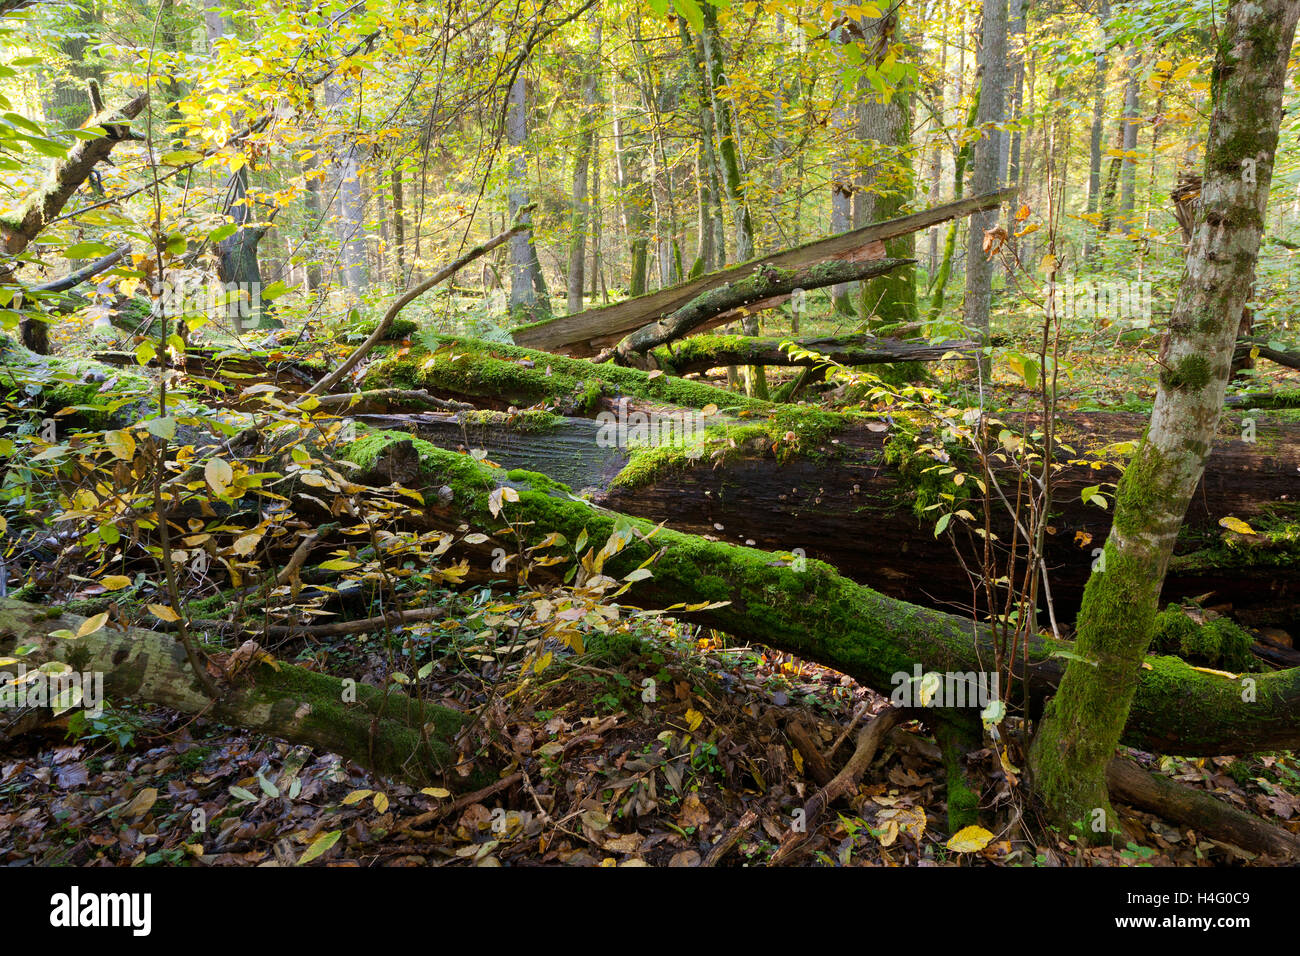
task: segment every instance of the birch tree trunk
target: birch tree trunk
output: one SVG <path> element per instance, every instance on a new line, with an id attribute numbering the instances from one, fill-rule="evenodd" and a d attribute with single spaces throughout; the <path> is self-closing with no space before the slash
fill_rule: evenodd
<path id="1" fill-rule="evenodd" d="M 1105 766 L 1112 757 L 1133 701 L 1143 657 L 1152 639 L 1158 596 L 1178 532 L 1205 463 L 1222 409 L 1240 316 L 1253 281 L 1277 144 L 1288 58 L 1300 12 L 1300 0 L 1236 0 L 1219 30 L 1202 194 L 1179 291 L 1159 358 L 1163 370 L 1149 428 L 1120 482 L 1103 562 L 1088 582 L 1078 620 L 1076 653 L 1042 721 L 1030 755 L 1035 790 L 1059 825 L 1084 827 L 1084 837 L 1103 840 L 1116 825 L 1105 782 Z"/>

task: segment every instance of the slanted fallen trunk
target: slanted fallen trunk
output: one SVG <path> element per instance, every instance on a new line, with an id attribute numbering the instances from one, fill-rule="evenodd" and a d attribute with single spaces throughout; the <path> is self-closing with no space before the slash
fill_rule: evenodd
<path id="1" fill-rule="evenodd" d="M 79 639 L 51 636 L 61 628 L 76 634 L 85 619 L 50 608 L 0 598 L 0 656 L 10 656 L 20 644 L 36 647 L 21 659 L 30 669 L 48 661 L 63 661 L 79 673 L 102 673 L 108 700 L 150 703 L 205 717 L 278 738 L 339 754 L 376 772 L 419 785 L 443 779 L 467 788 L 482 780 L 461 778 L 452 770 L 457 762 L 455 740 L 467 717 L 459 712 L 359 683 L 351 690 L 338 679 L 284 663 L 254 663 L 223 687 L 221 696 L 213 701 L 202 692 L 180 643 L 172 635 L 133 627 L 120 630 L 111 624 Z M 13 673 L 18 664 L 9 663 L 0 669 Z"/>
<path id="2" fill-rule="evenodd" d="M 944 204 L 925 211 L 863 227 L 766 256 L 651 293 L 606 306 L 521 327 L 511 333 L 517 345 L 578 357 L 592 356 L 616 344 L 628 334 L 677 311 L 702 294 L 726 284 L 735 284 L 764 266 L 791 271 L 834 260 L 863 260 L 867 257 L 885 258 L 883 242 L 951 219 L 994 208 L 1011 199 L 1017 190 L 1013 188 Z"/>
<path id="3" fill-rule="evenodd" d="M 615 347 L 597 357 L 596 362 L 612 359 L 622 365 L 641 365 L 643 353 L 677 339 L 713 321 L 726 321 L 727 314 L 762 303 L 771 305 L 798 289 L 810 289 L 864 280 L 884 275 L 898 267 L 913 264 L 914 260 L 885 258 L 872 256 L 862 261 L 833 261 L 791 270 L 768 265 L 760 266 L 742 279 L 706 291 L 662 319 L 649 323 L 626 337 Z"/>
<path id="4" fill-rule="evenodd" d="M 682 376 L 724 366 L 741 364 L 814 367 L 828 359 L 845 367 L 909 361 L 936 361 L 972 350 L 976 344 L 970 341 L 947 341 L 933 344 L 874 337 L 867 333 L 792 340 L 726 335 L 695 336 L 652 350 L 653 365 L 672 375 Z"/>
<path id="5" fill-rule="evenodd" d="M 604 561 L 602 573 L 617 579 L 647 564 L 654 575 L 637 583 L 627 599 L 644 608 L 675 608 L 681 617 L 830 666 L 887 695 L 912 676 L 914 666 L 946 672 L 952 687 L 960 687 L 977 708 L 975 683 L 994 658 L 991 632 L 968 619 L 895 600 L 848 580 L 822 561 L 792 562 L 790 557 L 680 533 L 592 505 L 558 489 L 547 477 L 516 470 L 504 475 L 463 454 L 452 453 L 418 440 L 409 440 L 420 459 L 421 482 L 427 491 L 423 520 L 429 527 L 452 530 L 466 523 L 499 536 L 473 546 L 486 568 L 496 547 L 515 553 L 521 546 L 535 546 L 554 531 L 572 543 L 585 534 L 595 549 L 617 534 L 626 545 Z M 1194 669 L 1178 658 L 1148 657 L 1151 667 L 1139 673 L 1137 695 L 1123 741 L 1150 751 L 1194 755 L 1249 752 L 1300 747 L 1300 668 L 1235 679 Z M 1070 644 L 1037 637 L 1026 653 L 1030 706 L 1036 714 L 1064 671 L 1060 652 L 1069 652 Z M 364 468 L 383 452 L 384 443 L 371 437 L 358 442 L 351 456 Z M 502 502 L 492 494 L 506 480 L 516 487 L 519 500 Z M 529 579 L 545 577 L 549 570 L 533 568 Z M 693 604 L 708 604 L 692 612 L 684 609 Z"/>

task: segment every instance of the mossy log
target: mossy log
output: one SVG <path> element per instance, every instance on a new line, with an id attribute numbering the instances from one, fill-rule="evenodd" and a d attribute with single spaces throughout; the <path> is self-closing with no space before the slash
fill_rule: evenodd
<path id="1" fill-rule="evenodd" d="M 473 786 L 452 771 L 456 763 L 455 737 L 467 718 L 457 711 L 421 703 L 401 694 L 357 682 L 354 696 L 341 680 L 284 663 L 255 663 L 224 685 L 216 701 L 203 694 L 180 643 L 171 634 L 131 627 L 120 630 L 112 623 L 89 635 L 74 639 L 51 635 L 60 629 L 76 633 L 86 619 L 51 608 L 0 598 L 0 657 L 14 658 L 21 644 L 35 648 L 20 658 L 30 669 L 49 661 L 62 661 L 79 673 L 102 673 L 105 697 L 111 702 L 128 701 L 157 704 L 344 756 L 381 774 L 421 785 L 434 780 L 450 780 L 460 786 Z M 13 671 L 18 664 L 11 662 L 1 669 Z"/>
<path id="2" fill-rule="evenodd" d="M 975 698 L 970 682 L 994 660 L 991 632 L 969 619 L 893 599 L 847 579 L 828 564 L 684 534 L 598 507 L 574 497 L 545 476 L 521 470 L 492 469 L 468 455 L 450 452 L 418 439 L 397 438 L 410 442 L 420 461 L 420 485 L 427 489 L 423 523 L 450 531 L 466 523 L 499 536 L 473 546 L 487 568 L 494 548 L 536 544 L 554 531 L 572 543 L 584 534 L 596 547 L 617 533 L 628 539 L 625 547 L 605 562 L 603 573 L 617 579 L 648 563 L 653 576 L 634 585 L 628 600 L 643 608 L 677 608 L 682 617 L 834 668 L 887 695 L 898 686 L 898 675 L 912 675 L 914 666 L 947 672 Z M 1201 756 L 1300 747 L 1300 668 L 1235 679 L 1195 669 L 1176 658 L 1152 656 L 1137 678 L 1137 695 L 1123 741 L 1149 751 Z M 1070 643 L 1037 637 L 1028 649 L 1026 670 L 1031 706 L 1036 714 L 1059 680 Z M 359 443 L 351 456 L 364 468 L 385 451 L 381 442 Z M 503 482 L 515 486 L 519 500 L 500 505 L 491 495 Z M 682 605 L 726 602 L 688 613 Z M 954 720 L 968 720 L 971 712 L 963 710 Z"/>
<path id="3" fill-rule="evenodd" d="M 679 395 L 680 385 L 740 403 L 705 421 L 653 402 L 635 402 L 619 409 L 598 386 L 592 395 L 606 422 L 625 422 L 635 442 L 635 415 L 660 412 L 660 421 L 688 425 L 699 440 L 635 448 L 609 426 L 571 417 L 544 428 L 520 429 L 507 417 L 468 424 L 465 416 L 391 416 L 369 420 L 384 428 L 412 432 L 444 448 L 483 448 L 495 462 L 544 473 L 590 495 L 596 504 L 668 524 L 675 529 L 825 560 L 850 578 L 893 596 L 937 607 L 969 607 L 976 596 L 948 538 L 932 534 L 939 513 L 924 510 L 938 500 L 929 458 L 908 457 L 913 441 L 898 423 L 749 401 L 702 384 L 637 373 L 634 391 Z M 1297 509 L 1295 476 L 1300 465 L 1300 427 L 1251 411 L 1254 442 L 1243 441 L 1242 415 L 1226 414 L 1165 583 L 1165 602 L 1205 595 L 1272 614 L 1254 622 L 1289 626 L 1300 614 L 1300 526 L 1285 511 Z M 1057 617 L 1072 617 L 1110 527 L 1111 511 L 1083 501 L 1082 490 L 1117 477 L 1118 468 L 1064 463 L 1054 479 L 1054 509 L 1045 549 Z M 436 393 L 474 398 L 490 386 L 574 389 L 579 383 L 556 365 L 551 374 L 478 355 L 456 362 L 410 363 L 417 383 Z M 1079 451 L 1139 437 L 1145 419 L 1129 413 L 1077 413 L 1061 417 L 1057 434 Z M 1257 523 L 1260 535 L 1240 535 L 1218 526 L 1227 515 Z M 996 509 L 992 520 L 1002 542 L 1011 540 L 1006 513 Z"/>
<path id="4" fill-rule="evenodd" d="M 967 340 L 935 343 L 911 342 L 860 334 L 793 340 L 794 349 L 785 347 L 788 340 L 727 335 L 704 335 L 694 336 L 654 349 L 650 356 L 655 366 L 672 375 L 682 376 L 728 365 L 802 366 L 812 367 L 823 363 L 826 358 L 845 367 L 908 361 L 936 361 L 952 355 L 969 351 L 976 346 Z"/>

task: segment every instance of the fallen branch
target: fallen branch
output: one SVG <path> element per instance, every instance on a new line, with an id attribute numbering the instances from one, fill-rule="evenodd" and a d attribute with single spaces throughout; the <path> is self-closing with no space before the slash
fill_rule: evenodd
<path id="1" fill-rule="evenodd" d="M 850 259 L 869 254 L 883 256 L 882 242 L 949 220 L 996 207 L 1010 200 L 1016 193 L 1015 186 L 1002 191 L 964 199 L 891 220 L 880 222 L 788 249 L 638 297 L 515 329 L 511 334 L 518 345 L 574 356 L 590 356 L 618 343 L 625 335 L 676 311 L 705 292 L 726 284 L 737 284 L 758 269 L 769 267 L 784 270 L 798 270 L 823 262 Z"/>
<path id="2" fill-rule="evenodd" d="M 1151 812 L 1170 822 L 1194 829 L 1212 838 L 1255 853 L 1300 859 L 1300 837 L 1231 806 L 1206 793 L 1145 770 L 1129 760 L 1115 758 L 1106 767 L 1107 785 L 1114 799 Z"/>
<path id="3" fill-rule="evenodd" d="M 792 341 L 775 338 L 756 338 L 741 336 L 704 336 L 685 339 L 675 344 L 657 348 L 651 354 L 655 365 L 669 374 L 681 376 L 730 365 L 801 366 L 810 368 L 826 364 L 827 360 L 845 366 L 855 366 L 908 361 L 939 361 L 955 352 L 965 353 L 977 347 L 972 341 L 951 341 L 936 343 L 908 342 L 862 334 L 844 336 L 800 339 Z"/>
<path id="4" fill-rule="evenodd" d="M 771 862 L 776 865 L 788 858 L 815 829 L 815 822 L 825 809 L 858 785 L 874 758 L 881 743 L 892 729 L 910 715 L 902 708 L 890 707 L 877 715 L 859 731 L 854 753 L 846 764 L 829 783 L 815 792 L 805 803 L 803 810 L 804 830 L 792 831 L 773 856 Z"/>

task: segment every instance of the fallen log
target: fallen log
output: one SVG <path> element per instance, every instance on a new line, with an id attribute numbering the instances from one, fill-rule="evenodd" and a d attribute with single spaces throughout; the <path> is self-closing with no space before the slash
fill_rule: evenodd
<path id="1" fill-rule="evenodd" d="M 741 279 L 707 290 L 660 320 L 649 323 L 622 339 L 614 348 L 601 353 L 596 362 L 612 359 L 622 365 L 640 365 L 641 355 L 651 349 L 683 337 L 713 319 L 760 302 L 774 302 L 778 296 L 788 295 L 797 289 L 809 289 L 864 280 L 884 275 L 898 267 L 913 264 L 915 259 L 872 258 L 865 261 L 831 261 L 795 269 L 782 269 L 769 265 L 760 266 Z"/>
<path id="2" fill-rule="evenodd" d="M 870 257 L 884 258 L 884 241 L 924 229 L 938 223 L 996 207 L 1014 197 L 1016 190 L 1012 188 L 941 205 L 929 210 L 873 224 L 737 265 L 684 283 L 618 303 L 521 327 L 511 333 L 517 345 L 578 357 L 592 356 L 619 342 L 625 335 L 676 311 L 705 292 L 728 283 L 736 283 L 760 268 L 799 269 L 830 260 L 862 261 Z"/>
<path id="3" fill-rule="evenodd" d="M 671 375 L 682 376 L 724 366 L 741 364 L 813 367 L 824 364 L 826 359 L 846 367 L 909 361 L 938 361 L 958 353 L 967 353 L 977 345 L 970 341 L 946 341 L 933 344 L 875 337 L 866 333 L 791 340 L 727 335 L 693 336 L 655 349 L 650 353 L 654 366 Z"/>
<path id="4" fill-rule="evenodd" d="M 978 708 L 975 680 L 994 660 L 993 636 L 989 629 L 966 618 L 895 600 L 847 579 L 821 561 L 796 562 L 783 555 L 679 533 L 578 500 L 541 474 L 488 468 L 468 455 L 445 451 L 419 439 L 396 438 L 411 443 L 419 456 L 426 503 L 421 522 L 434 529 L 451 530 L 466 524 L 500 536 L 469 546 L 486 567 L 497 547 L 514 554 L 557 533 L 570 543 L 584 537 L 597 545 L 617 535 L 624 547 L 605 559 L 602 573 L 616 579 L 648 565 L 653 577 L 638 581 L 629 598 L 642 608 L 674 608 L 680 617 L 830 666 L 887 695 L 919 667 L 946 672 Z M 1177 658 L 1150 656 L 1136 678 L 1139 685 L 1123 741 L 1153 752 L 1205 755 L 1300 747 L 1300 668 L 1235 678 L 1195 669 Z M 1017 665 L 1027 687 L 1032 716 L 1038 713 L 1062 674 L 1071 643 L 1036 636 Z M 367 436 L 346 452 L 362 468 L 384 452 L 383 436 Z M 504 502 L 497 489 L 508 482 L 519 500 Z M 960 710 L 953 723 L 968 722 L 973 710 Z M 550 569 L 532 569 L 532 580 L 546 575 Z"/>
<path id="5" fill-rule="evenodd" d="M 1158 774 L 1148 772 L 1129 760 L 1115 758 L 1106 767 L 1107 786 L 1114 799 L 1153 813 L 1168 821 L 1192 828 L 1211 838 L 1229 843 L 1251 852 L 1284 858 L 1300 859 L 1300 837 L 1234 807 L 1202 791 L 1178 784 Z"/>
<path id="6" fill-rule="evenodd" d="M 1254 354 L 1280 365 L 1300 371 L 1300 352 L 1275 348 L 1266 341 L 1244 339 L 1238 341 L 1234 355 L 1234 366 L 1247 362 Z"/>
<path id="7" fill-rule="evenodd" d="M 76 634 L 85 618 L 6 598 L 0 600 L 0 656 L 10 656 L 20 644 L 35 647 L 21 659 L 30 669 L 49 661 L 62 661 L 80 673 L 103 674 L 105 696 L 111 700 L 150 703 L 201 716 L 288 741 L 339 754 L 381 774 L 421 785 L 444 779 L 469 788 L 482 781 L 462 779 L 452 771 L 457 762 L 455 738 L 467 720 L 460 712 L 419 702 L 400 693 L 357 683 L 354 696 L 341 680 L 285 663 L 255 663 L 224 687 L 215 701 L 202 692 L 179 641 L 169 634 L 132 627 L 120 629 L 111 624 L 75 640 L 52 634 L 61 629 Z"/>
<path id="8" fill-rule="evenodd" d="M 935 607 L 968 608 L 983 598 L 962 569 L 949 538 L 932 534 L 936 518 L 922 509 L 937 498 L 925 470 L 937 463 L 914 453 L 910 422 L 750 404 L 734 412 L 747 418 L 693 418 L 690 410 L 646 403 L 620 406 L 602 398 L 603 421 L 559 417 L 514 428 L 509 417 L 434 415 L 370 417 L 364 420 L 383 428 L 407 431 L 448 449 L 481 449 L 505 467 L 537 471 L 590 494 L 597 504 L 668 524 L 678 530 L 827 561 L 849 577 L 892 596 Z M 1210 595 L 1209 602 L 1267 610 L 1274 617 L 1259 622 L 1288 626 L 1300 618 L 1300 564 L 1288 534 L 1266 534 L 1275 514 L 1297 506 L 1300 427 L 1253 412 L 1251 442 L 1240 414 L 1226 414 L 1163 589 L 1166 602 Z M 1119 477 L 1115 464 L 1096 469 L 1063 453 L 1045 551 L 1057 616 L 1072 617 L 1110 526 L 1111 512 L 1083 499 L 1082 490 Z M 1082 455 L 1088 448 L 1137 439 L 1146 420 L 1126 413 L 1076 413 L 1059 418 L 1058 434 Z M 520 371 L 543 387 L 562 375 L 548 377 L 502 362 L 494 369 L 475 359 L 472 377 L 432 364 L 417 383 L 446 395 L 453 384 L 479 394 L 519 378 L 496 373 Z M 699 446 L 634 447 L 637 413 L 690 431 Z M 1240 535 L 1218 525 L 1229 516 L 1260 525 L 1258 535 Z M 1003 541 L 1011 539 L 1007 513 L 995 508 L 993 525 Z M 705 398 L 730 394 L 698 384 Z"/>

